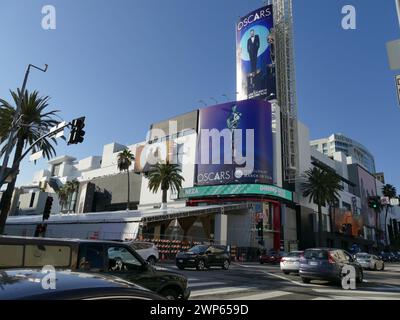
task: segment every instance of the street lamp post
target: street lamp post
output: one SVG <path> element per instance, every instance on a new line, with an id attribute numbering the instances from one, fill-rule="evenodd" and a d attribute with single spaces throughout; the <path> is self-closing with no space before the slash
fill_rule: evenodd
<path id="1" fill-rule="evenodd" d="M 23 83 L 18 101 L 16 110 L 11 127 L 11 131 L 10 132 L 8 141 L 5 150 L 4 155 L 3 164 L 0 169 L 0 181 L 3 181 L 5 179 L 4 175 L 6 174 L 6 170 L 8 163 L 10 155 L 12 151 L 14 145 L 13 140 L 14 142 L 14 137 L 18 129 L 18 124 L 20 120 L 20 116 L 26 85 L 31 67 L 32 67 L 43 72 L 47 71 L 48 66 L 46 63 L 44 69 L 43 69 L 31 64 L 29 64 L 26 71 Z M 0 187 L 3 185 L 1 183 Z"/>

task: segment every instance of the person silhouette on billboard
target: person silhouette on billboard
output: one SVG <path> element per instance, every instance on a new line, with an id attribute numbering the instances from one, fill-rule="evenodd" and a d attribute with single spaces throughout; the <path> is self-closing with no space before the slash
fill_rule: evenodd
<path id="1" fill-rule="evenodd" d="M 248 53 L 250 58 L 251 68 L 251 73 L 255 74 L 257 70 L 257 63 L 258 53 L 260 45 L 260 41 L 259 36 L 255 34 L 254 29 L 250 30 L 250 38 L 248 39 L 247 46 Z"/>

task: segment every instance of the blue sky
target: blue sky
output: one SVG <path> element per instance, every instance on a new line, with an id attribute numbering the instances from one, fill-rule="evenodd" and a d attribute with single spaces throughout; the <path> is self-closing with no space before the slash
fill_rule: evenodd
<path id="1" fill-rule="evenodd" d="M 224 103 L 223 93 L 233 100 L 235 95 L 235 23 L 239 17 L 261 6 L 264 1 L 254 0 L 203 0 L 199 1 L 177 0 L 120 0 L 116 1 L 92 0 L 75 1 L 1 0 L 0 5 L 0 38 L 2 42 L 0 65 L 0 96 L 9 99 L 8 90 L 20 87 L 27 64 L 50 65 L 47 73 L 32 71 L 27 87 L 52 97 L 51 108 L 62 110 L 61 115 L 66 121 L 84 114 L 87 118 L 85 143 L 68 147 L 62 140 L 57 150 L 59 155 L 68 154 L 81 158 L 102 153 L 102 145 L 115 141 L 128 145 L 143 140 L 150 124 L 199 107 L 200 98 L 212 105 L 211 96 Z M 385 42 L 400 38 L 393 0 L 370 1 L 366 0 L 294 0 L 296 67 L 299 117 L 310 129 L 312 139 L 340 132 L 361 142 L 375 155 L 377 169 L 385 172 L 387 181 L 400 188 L 399 151 L 397 147 L 400 113 L 394 88 L 394 73 L 388 69 Z M 41 28 L 42 7 L 48 4 L 54 5 L 57 11 L 57 30 L 46 31 Z M 342 6 L 353 4 L 357 11 L 357 30 L 346 31 L 341 28 Z M 34 171 L 46 168 L 46 160 L 41 160 L 35 165 L 24 162 L 18 184 L 31 181 Z"/>

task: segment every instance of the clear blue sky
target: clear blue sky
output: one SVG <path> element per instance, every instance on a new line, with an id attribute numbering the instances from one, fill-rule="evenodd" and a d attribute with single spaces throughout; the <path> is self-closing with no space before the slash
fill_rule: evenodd
<path id="1" fill-rule="evenodd" d="M 20 87 L 27 64 L 50 64 L 47 74 L 32 71 L 28 87 L 52 97 L 52 108 L 61 110 L 62 117 L 69 120 L 82 115 L 87 117 L 86 137 L 84 144 L 68 147 L 62 140 L 57 150 L 59 155 L 68 154 L 81 158 L 101 153 L 103 145 L 114 141 L 126 144 L 142 141 L 150 124 L 199 107 L 200 98 L 211 104 L 210 96 L 224 102 L 223 93 L 233 99 L 235 95 L 235 23 L 240 16 L 262 5 L 261 0 L 167 0 L 120 0 L 116 1 L 92 0 L 76 1 L 2 0 L 0 4 L 0 37 L 2 44 L 0 67 L 0 96 L 9 99 L 8 90 Z M 399 127 L 400 113 L 394 88 L 394 72 L 389 70 L 385 46 L 386 42 L 400 37 L 393 0 L 370 1 L 362 0 L 294 0 L 296 67 L 299 118 L 310 128 L 311 138 L 327 136 L 335 132 L 341 132 L 363 143 L 375 155 L 377 169 L 385 172 L 387 181 L 396 185 L 400 189 L 400 165 Z M 41 7 L 48 4 L 55 5 L 57 12 L 57 30 L 47 32 L 41 28 Z M 346 31 L 341 28 L 341 8 L 348 3 L 357 8 L 357 30 Z M 42 160 L 35 165 L 24 162 L 18 184 L 31 181 L 33 172 L 46 167 L 46 162 Z"/>

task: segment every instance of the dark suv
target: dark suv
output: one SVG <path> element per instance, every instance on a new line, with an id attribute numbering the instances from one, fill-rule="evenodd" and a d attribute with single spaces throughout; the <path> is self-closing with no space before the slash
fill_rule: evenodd
<path id="1" fill-rule="evenodd" d="M 356 279 L 359 284 L 363 281 L 363 273 L 362 266 L 346 251 L 341 249 L 321 248 L 314 248 L 312 249 L 306 249 L 300 258 L 299 263 L 300 261 L 299 273 L 304 283 L 308 283 L 312 280 L 325 280 L 329 281 L 340 282 L 342 278 L 342 268 L 347 265 L 353 266 L 356 271 Z"/>
<path id="2" fill-rule="evenodd" d="M 50 265 L 59 270 L 66 270 L 102 273 L 118 277 L 146 288 L 170 299 L 188 299 L 190 292 L 187 286 L 187 279 L 182 275 L 176 273 L 156 270 L 149 264 L 127 244 L 118 242 L 90 240 L 16 237 L 8 237 L 0 236 L 0 269 L 19 268 L 41 268 L 46 265 Z"/>
<path id="3" fill-rule="evenodd" d="M 188 250 L 189 251 L 179 252 L 176 256 L 176 264 L 178 268 L 182 270 L 186 267 L 190 267 L 195 268 L 198 270 L 203 270 L 214 266 L 219 267 L 226 270 L 229 269 L 230 263 L 230 254 L 227 246 L 217 245 L 197 245 Z"/>

